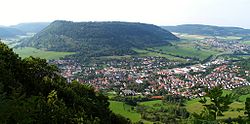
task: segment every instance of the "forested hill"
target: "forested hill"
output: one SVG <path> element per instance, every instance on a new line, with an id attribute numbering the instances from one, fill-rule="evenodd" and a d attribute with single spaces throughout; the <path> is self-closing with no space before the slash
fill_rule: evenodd
<path id="1" fill-rule="evenodd" d="M 36 33 L 40 31 L 46 27 L 51 23 L 48 22 L 35 22 L 31 23 L 22 23 L 15 25 L 10 26 L 10 27 L 15 28 L 27 33 Z"/>
<path id="2" fill-rule="evenodd" d="M 47 64 L 45 60 L 33 57 L 22 59 L 4 44 L 0 42 L 0 124 L 35 124 L 33 123 L 41 124 L 76 124 L 80 123 L 87 124 L 128 124 L 131 122 L 123 117 L 116 115 L 109 110 L 109 105 L 108 98 L 100 93 L 94 91 L 94 88 L 88 85 L 81 84 L 75 81 L 71 83 L 67 83 L 65 79 L 59 75 L 58 69 L 55 66 Z"/>
<path id="3" fill-rule="evenodd" d="M 44 48 L 48 50 L 59 51 L 66 51 L 77 52 L 90 56 L 114 55 L 131 54 L 134 52 L 130 49 L 132 48 L 158 46 L 158 45 L 167 44 L 171 40 L 178 40 L 178 38 L 174 35 L 168 31 L 161 28 L 157 26 L 149 24 L 138 23 L 118 22 L 82 22 L 60 21 L 54 21 L 50 25 L 30 39 L 23 42 L 22 46 L 29 46 L 39 48 Z"/>
<path id="4" fill-rule="evenodd" d="M 24 32 L 20 30 L 15 28 L 5 27 L 0 27 L 0 36 L 1 38 L 5 38 L 16 37 L 18 35 L 25 35 L 25 32 Z"/>
<path id="5" fill-rule="evenodd" d="M 237 27 L 226 27 L 212 26 L 208 25 L 192 24 L 184 24 L 186 25 L 169 26 L 163 26 L 161 27 L 172 32 L 184 33 L 191 34 L 203 35 L 216 36 L 239 36 L 250 35 L 250 29 L 246 29 Z"/>

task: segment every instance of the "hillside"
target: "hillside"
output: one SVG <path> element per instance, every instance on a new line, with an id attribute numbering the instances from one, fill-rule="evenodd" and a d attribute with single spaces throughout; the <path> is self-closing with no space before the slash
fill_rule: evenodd
<path id="1" fill-rule="evenodd" d="M 15 28 L 5 27 L 0 27 L 0 38 L 5 38 L 16 37 L 18 35 L 25 35 L 25 32 L 24 32 L 20 30 Z"/>
<path id="2" fill-rule="evenodd" d="M 184 33 L 191 34 L 203 35 L 216 36 L 241 36 L 250 35 L 250 30 L 248 29 L 241 28 L 237 27 L 226 27 L 212 26 L 208 25 L 192 24 L 184 24 L 186 25 L 169 26 L 163 26 L 161 27 L 172 32 Z"/>
<path id="3" fill-rule="evenodd" d="M 36 22 L 32 23 L 22 23 L 15 25 L 9 27 L 15 28 L 27 33 L 36 33 L 40 31 L 46 27 L 51 23 L 48 22 Z"/>
<path id="4" fill-rule="evenodd" d="M 123 124 L 127 124 L 131 122 L 127 119 L 115 114 L 110 111 L 109 106 L 108 98 L 102 94 L 95 91 L 93 87 L 76 82 L 68 83 L 64 78 L 60 76 L 57 67 L 47 64 L 46 60 L 32 57 L 22 59 L 4 44 L 0 42 L 0 104 L 0 124 L 16 124 L 14 123 L 24 124 L 36 123 L 43 124 L 59 124 L 64 123 L 73 124 L 78 123 L 91 124 L 95 123 L 116 124 L 116 123 Z"/>
<path id="5" fill-rule="evenodd" d="M 58 51 L 77 52 L 81 54 L 80 56 L 96 56 L 119 55 L 123 55 L 132 54 L 136 53 L 131 48 L 141 48 L 146 47 L 159 46 L 165 44 L 172 40 L 179 40 L 176 36 L 165 30 L 159 27 L 154 25 L 138 23 L 118 22 L 81 22 L 59 21 L 55 21 L 43 30 L 30 39 L 23 42 L 21 46 L 35 47 L 41 49 L 45 49 L 47 50 Z"/>

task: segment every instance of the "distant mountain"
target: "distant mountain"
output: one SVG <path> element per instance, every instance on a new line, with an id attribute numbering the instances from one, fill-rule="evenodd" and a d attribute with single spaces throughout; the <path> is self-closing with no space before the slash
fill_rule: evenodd
<path id="1" fill-rule="evenodd" d="M 5 27 L 0 27 L 0 38 L 5 38 L 16 37 L 18 35 L 25 35 L 26 33 L 20 30 L 15 28 Z"/>
<path id="2" fill-rule="evenodd" d="M 241 28 L 237 27 L 226 27 L 212 26 L 208 25 L 192 24 L 184 24 L 186 25 L 169 26 L 163 26 L 161 27 L 172 32 L 184 33 L 191 34 L 205 35 L 216 36 L 237 36 L 250 35 L 250 30 L 248 29 Z"/>
<path id="3" fill-rule="evenodd" d="M 21 23 L 16 25 L 10 26 L 10 27 L 18 29 L 24 32 L 31 33 L 36 33 L 40 31 L 46 27 L 51 23 L 47 22 L 35 22 L 33 23 Z"/>
<path id="4" fill-rule="evenodd" d="M 55 21 L 43 30 L 28 40 L 23 42 L 21 46 L 27 46 L 46 49 L 56 51 L 66 51 L 77 52 L 81 54 L 81 56 L 95 56 L 118 55 L 133 54 L 134 52 L 131 48 L 139 48 L 157 46 L 165 44 L 172 40 L 176 40 L 180 39 L 168 31 L 161 28 L 157 26 L 149 24 L 138 23 L 118 22 L 82 22 L 60 21 Z"/>

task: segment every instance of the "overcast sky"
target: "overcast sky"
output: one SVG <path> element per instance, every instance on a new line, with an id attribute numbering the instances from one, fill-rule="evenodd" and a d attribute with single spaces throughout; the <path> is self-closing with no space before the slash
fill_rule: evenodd
<path id="1" fill-rule="evenodd" d="M 136 22 L 149 23 L 159 25 L 167 25 L 190 24 L 188 23 L 197 24 L 222 25 L 223 26 L 238 26 L 248 28 L 250 28 L 250 0 L 0 0 L 0 25 L 11 25 L 23 22 L 48 22 L 56 20 L 88 21 L 121 21 Z"/>

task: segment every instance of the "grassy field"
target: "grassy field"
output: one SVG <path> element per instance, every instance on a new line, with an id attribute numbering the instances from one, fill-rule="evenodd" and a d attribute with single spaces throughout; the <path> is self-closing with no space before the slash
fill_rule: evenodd
<path id="1" fill-rule="evenodd" d="M 223 40 L 238 40 L 242 38 L 243 37 L 231 36 L 216 36 L 216 38 Z"/>
<path id="2" fill-rule="evenodd" d="M 141 119 L 141 115 L 130 108 L 132 108 L 132 106 L 125 104 L 122 102 L 113 101 L 109 101 L 110 103 L 110 108 L 114 113 L 119 114 L 125 117 L 130 119 L 132 122 L 136 122 L 141 121 L 146 124 L 152 124 L 154 123 L 149 121 L 143 120 Z M 152 101 L 140 102 L 139 105 L 142 105 L 152 107 L 157 107 L 156 105 L 160 104 L 158 105 L 162 106 L 163 105 L 161 100 L 154 100 L 156 101 Z"/>
<path id="3" fill-rule="evenodd" d="M 192 40 L 201 40 L 207 38 L 214 38 L 215 37 L 222 40 L 238 40 L 242 38 L 243 37 L 233 36 L 213 36 L 199 35 L 193 35 L 182 33 L 174 33 L 175 35 L 182 39 L 189 40 L 189 41 Z"/>
<path id="4" fill-rule="evenodd" d="M 250 45 L 250 41 L 244 41 L 241 43 Z"/>
<path id="5" fill-rule="evenodd" d="M 141 116 L 140 114 L 135 112 L 136 111 L 132 111 L 131 106 L 128 105 L 122 102 L 113 101 L 109 101 L 110 103 L 110 108 L 114 113 L 119 114 L 127 118 L 131 119 L 132 122 L 136 122 L 141 120 Z"/>
<path id="6" fill-rule="evenodd" d="M 156 100 L 152 101 L 140 102 L 139 105 L 147 106 L 150 107 L 159 109 L 162 108 L 166 107 L 166 104 L 163 103 L 162 100 Z M 170 104 L 167 106 L 172 106 Z"/>
<path id="7" fill-rule="evenodd" d="M 140 102 L 139 105 L 150 106 L 150 107 L 154 107 L 158 104 L 162 104 L 162 100 L 156 100 L 152 101 Z"/>
<path id="8" fill-rule="evenodd" d="M 182 39 L 189 40 L 201 40 L 207 38 L 211 37 L 210 36 L 198 35 L 193 35 L 182 33 L 172 33 L 174 34 L 178 37 Z"/>
<path id="9" fill-rule="evenodd" d="M 23 58 L 31 56 L 35 57 L 39 57 L 45 59 L 59 59 L 61 57 L 65 57 L 63 56 L 75 54 L 74 52 L 62 52 L 46 51 L 30 47 L 24 47 L 26 48 L 22 48 L 14 49 L 14 50 L 18 55 L 19 53 L 19 56 Z"/>
<path id="10" fill-rule="evenodd" d="M 225 119 L 230 117 L 233 118 L 237 118 L 239 116 L 245 116 L 244 114 L 244 110 L 241 109 L 244 109 L 245 105 L 245 101 L 246 97 L 249 97 L 250 95 L 250 94 L 248 95 L 244 95 L 239 98 L 241 102 L 238 102 L 236 101 L 231 104 L 230 107 L 229 111 L 225 112 L 223 116 L 218 117 L 218 119 Z M 203 110 L 203 107 L 201 103 L 199 103 L 200 98 L 199 100 L 198 98 L 196 99 L 191 100 L 186 103 L 186 108 L 189 112 L 194 113 L 194 112 L 199 113 Z M 232 92 L 228 90 L 224 90 L 223 93 L 224 95 L 232 93 Z"/>
<path id="11" fill-rule="evenodd" d="M 159 47 L 155 47 L 154 49 L 165 53 L 168 54 L 181 56 L 186 57 L 197 57 L 202 60 L 205 59 L 211 55 L 215 55 L 220 53 L 219 52 L 215 50 L 211 49 L 208 49 L 207 46 L 202 46 L 202 45 L 190 42 L 185 42 L 185 41 L 183 42 L 178 42 L 173 44 L 172 46 L 168 45 Z"/>
<path id="12" fill-rule="evenodd" d="M 110 108 L 114 113 L 119 114 L 132 120 L 132 122 L 136 122 L 141 120 L 141 115 L 138 113 L 137 113 L 131 109 L 131 106 L 127 105 L 122 102 L 110 101 Z M 236 118 L 239 116 L 247 116 L 245 115 L 244 115 L 244 111 L 245 103 L 244 105 L 245 99 L 245 98 L 250 96 L 250 94 L 248 95 L 244 95 L 239 98 L 243 100 L 244 101 L 238 102 L 236 101 L 234 102 L 230 105 L 230 109 L 226 112 L 224 112 L 224 116 L 221 116 L 217 118 L 219 119 L 226 119 L 230 117 L 232 118 Z M 191 113 L 199 113 L 203 110 L 203 106 L 202 105 L 199 101 L 200 99 L 196 98 L 198 99 L 194 99 L 187 101 L 184 107 Z M 162 103 L 162 100 L 153 100 L 155 101 L 151 101 L 141 102 L 137 104 L 142 105 L 155 108 L 156 109 L 163 107 L 171 106 L 171 104 L 166 104 Z M 231 91 L 223 91 L 224 95 L 231 93 Z M 149 123 L 153 123 L 152 122 L 144 121 L 143 119 L 143 122 Z"/>
<path id="13" fill-rule="evenodd" d="M 123 56 L 106 56 L 98 57 L 98 58 L 111 59 L 122 59 L 131 58 L 133 56 L 129 55 L 125 55 Z"/>
<path id="14" fill-rule="evenodd" d="M 250 97 L 250 94 L 246 94 L 248 95 L 243 95 L 239 97 L 239 101 L 244 102 L 245 102 L 247 97 Z"/>
<path id="15" fill-rule="evenodd" d="M 182 61 L 183 62 L 187 60 L 181 58 L 172 56 L 171 55 L 161 54 L 156 52 L 146 51 L 148 50 L 136 49 L 132 49 L 135 51 L 139 54 L 139 56 L 145 57 L 145 56 L 160 57 L 164 57 L 170 60 L 177 61 Z"/>
<path id="16" fill-rule="evenodd" d="M 244 110 L 240 110 L 238 109 L 243 109 L 245 105 L 244 104 L 243 102 L 233 102 L 230 106 L 230 107 L 229 111 L 225 112 L 224 115 L 225 116 L 221 116 L 217 118 L 220 119 L 225 119 L 230 117 L 233 118 L 237 118 L 239 116 L 244 116 Z M 186 107 L 187 110 L 192 113 L 197 112 L 195 113 L 200 113 L 203 109 L 203 108 L 202 104 L 198 102 L 200 100 L 198 99 L 194 99 L 192 100 L 187 102 Z"/>

